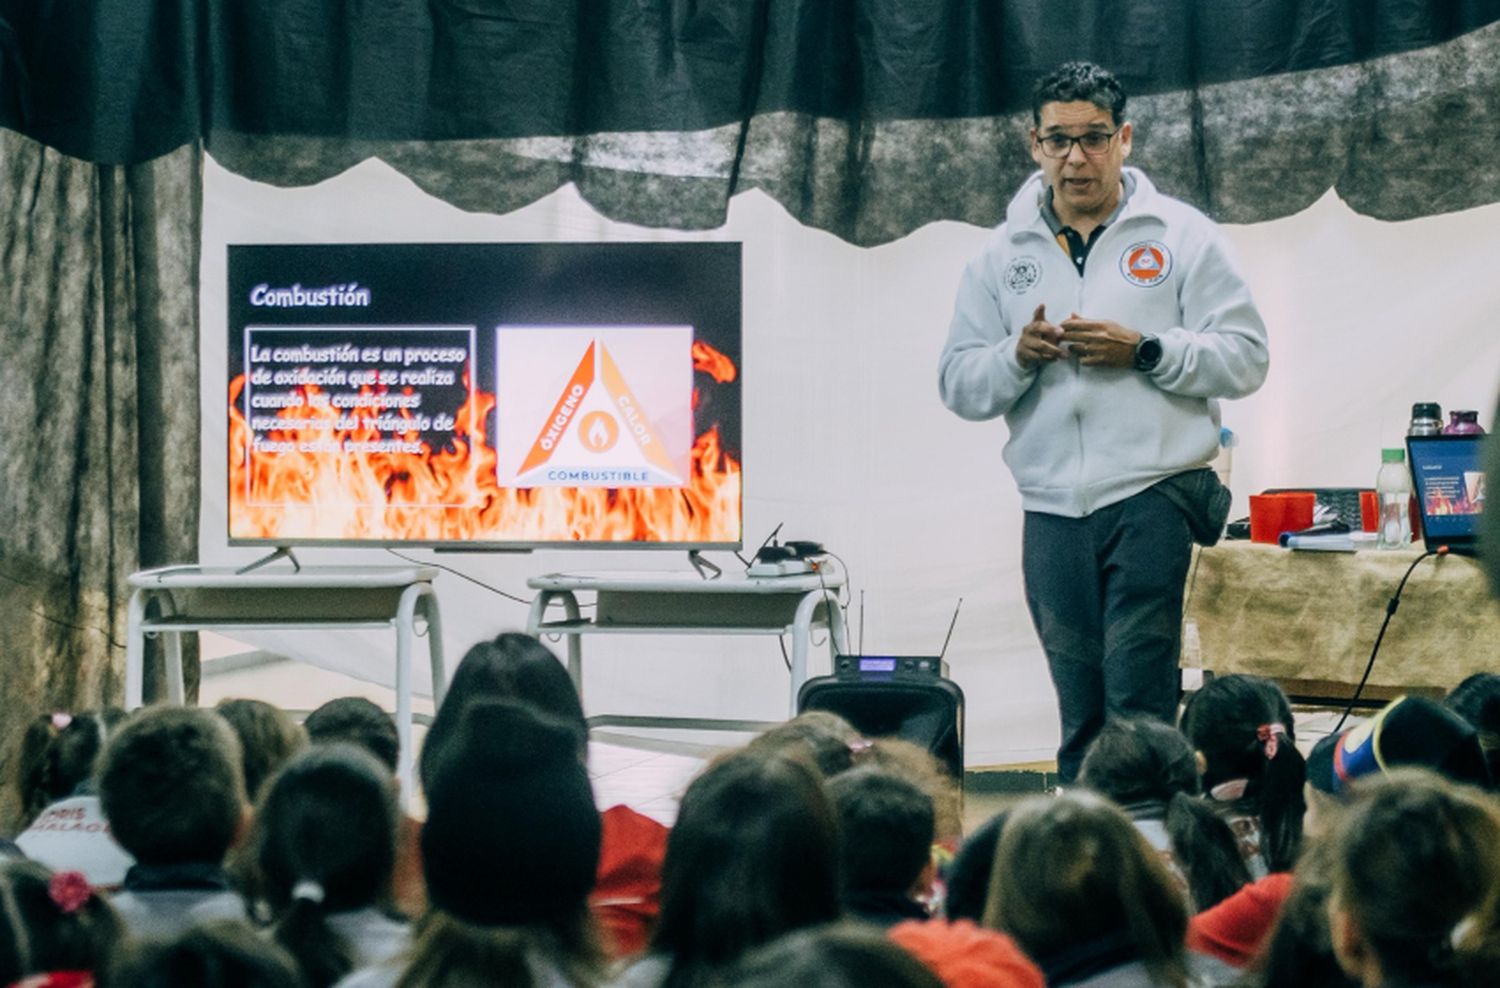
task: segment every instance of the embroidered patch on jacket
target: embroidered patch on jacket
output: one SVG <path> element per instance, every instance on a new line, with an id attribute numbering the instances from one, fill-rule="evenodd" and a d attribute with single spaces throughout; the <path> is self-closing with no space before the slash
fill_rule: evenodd
<path id="1" fill-rule="evenodd" d="M 1004 278 L 1005 287 L 1012 293 L 1023 294 L 1035 286 L 1041 280 L 1041 265 L 1034 257 L 1022 256 L 1012 260 L 1005 269 Z"/>
<path id="2" fill-rule="evenodd" d="M 1172 265 L 1172 254 L 1162 242 L 1152 240 L 1138 242 L 1129 246 L 1121 256 L 1120 269 L 1127 282 L 1140 287 L 1152 287 L 1164 281 L 1170 273 Z"/>

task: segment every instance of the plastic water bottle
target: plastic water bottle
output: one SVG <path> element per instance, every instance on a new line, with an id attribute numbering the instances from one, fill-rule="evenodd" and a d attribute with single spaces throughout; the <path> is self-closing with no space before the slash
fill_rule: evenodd
<path id="1" fill-rule="evenodd" d="M 1387 448 L 1382 450 L 1382 465 L 1376 478 L 1376 491 L 1380 509 L 1378 536 L 1378 546 L 1382 549 L 1396 549 L 1406 547 L 1411 537 L 1409 514 L 1411 488 L 1403 450 L 1398 448 Z"/>

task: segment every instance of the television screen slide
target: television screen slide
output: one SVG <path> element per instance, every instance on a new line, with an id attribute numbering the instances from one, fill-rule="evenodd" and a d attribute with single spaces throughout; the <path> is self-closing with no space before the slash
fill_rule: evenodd
<path id="1" fill-rule="evenodd" d="M 551 243 L 532 244 L 237 245 L 229 247 L 229 536 L 232 544 L 395 544 L 536 547 L 548 545 L 738 547 L 742 540 L 740 415 L 741 255 L 739 243 Z"/>
<path id="2" fill-rule="evenodd" d="M 1419 453 L 1414 450 L 1413 470 L 1418 484 L 1418 494 L 1422 499 L 1424 530 L 1428 536 L 1439 539 L 1459 535 L 1472 535 L 1477 531 L 1476 523 L 1485 506 L 1485 476 L 1480 463 L 1480 441 L 1470 441 L 1425 444 Z"/>

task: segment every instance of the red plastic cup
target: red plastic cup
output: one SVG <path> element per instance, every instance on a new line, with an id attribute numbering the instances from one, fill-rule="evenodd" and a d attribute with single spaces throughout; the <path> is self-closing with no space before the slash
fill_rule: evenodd
<path id="1" fill-rule="evenodd" d="M 1312 526 L 1316 498 L 1312 492 L 1278 492 L 1280 493 L 1250 495 L 1250 524 L 1252 541 L 1267 544 L 1277 544 L 1282 533 L 1299 531 Z"/>
<path id="2" fill-rule="evenodd" d="M 1362 532 L 1371 533 L 1378 531 L 1379 523 L 1379 504 L 1376 492 L 1372 490 L 1361 490 L 1360 495 L 1360 520 Z"/>

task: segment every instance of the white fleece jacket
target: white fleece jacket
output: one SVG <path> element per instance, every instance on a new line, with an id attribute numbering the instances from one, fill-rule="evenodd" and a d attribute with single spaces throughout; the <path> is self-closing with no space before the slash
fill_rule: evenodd
<path id="1" fill-rule="evenodd" d="M 1217 399 L 1247 396 L 1262 384 L 1269 366 L 1265 327 L 1223 236 L 1208 218 L 1187 204 L 1159 193 L 1140 170 L 1128 169 L 1136 184 L 1122 211 L 1094 242 L 1082 277 L 1056 241 L 1039 211 L 1046 184 L 1038 172 L 1020 190 L 985 250 L 965 268 L 939 370 L 939 391 L 945 405 L 963 418 L 977 421 L 1004 415 L 1011 434 L 1002 454 L 1016 479 L 1026 510 L 1079 518 L 1124 499 L 1169 476 L 1208 464 L 1217 453 L 1220 419 Z M 1153 372 L 1082 366 L 1071 357 L 1025 370 L 1014 355 L 1020 333 L 1041 303 L 1050 322 L 1059 323 L 1071 315 L 1108 320 L 1161 340 L 1164 355 Z"/>

